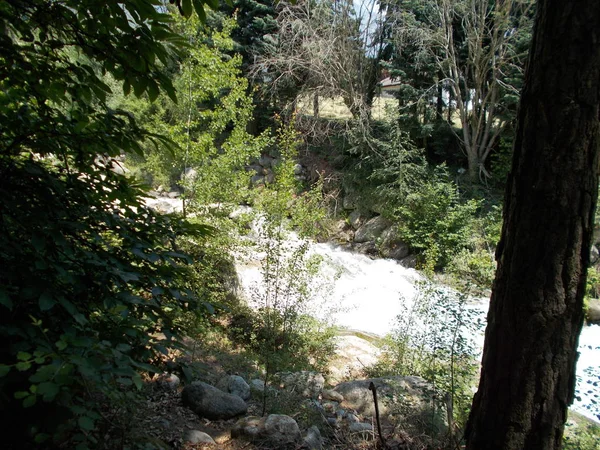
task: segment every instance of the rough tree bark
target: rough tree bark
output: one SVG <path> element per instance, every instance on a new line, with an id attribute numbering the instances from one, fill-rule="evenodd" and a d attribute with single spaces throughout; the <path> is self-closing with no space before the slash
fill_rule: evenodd
<path id="1" fill-rule="evenodd" d="M 507 186 L 502 237 L 497 253 L 498 265 L 488 317 L 480 382 L 467 427 L 467 449 L 560 449 L 568 407 L 574 396 L 578 338 L 583 322 L 582 307 L 598 186 L 598 161 L 600 142 L 600 4 L 598 0 L 539 0 L 534 36 L 519 113 L 512 169 Z"/>

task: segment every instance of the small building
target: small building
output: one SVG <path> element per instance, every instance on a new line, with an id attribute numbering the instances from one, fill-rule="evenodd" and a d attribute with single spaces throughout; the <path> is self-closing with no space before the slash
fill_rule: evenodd
<path id="1" fill-rule="evenodd" d="M 380 95 L 387 96 L 393 96 L 393 93 L 400 90 L 402 83 L 400 79 L 396 78 L 387 77 L 379 82 L 379 91 Z"/>

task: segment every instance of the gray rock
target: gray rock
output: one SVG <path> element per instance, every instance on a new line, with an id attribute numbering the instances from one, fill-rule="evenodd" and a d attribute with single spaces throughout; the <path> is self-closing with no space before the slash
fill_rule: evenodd
<path id="1" fill-rule="evenodd" d="M 275 179 L 275 174 L 271 171 L 269 171 L 265 177 L 265 181 L 267 184 L 271 184 L 274 183 Z"/>
<path id="2" fill-rule="evenodd" d="M 175 390 L 179 387 L 180 383 L 180 379 L 177 375 L 168 373 L 164 373 L 158 377 L 157 382 L 158 386 L 164 389 L 169 390 Z"/>
<path id="3" fill-rule="evenodd" d="M 265 177 L 262 175 L 255 175 L 251 177 L 251 183 L 253 186 L 257 186 L 264 185 L 265 183 Z"/>
<path id="4" fill-rule="evenodd" d="M 264 173 L 264 168 L 260 165 L 256 164 L 252 164 L 245 167 L 245 170 L 248 172 L 254 172 L 259 175 L 263 175 Z"/>
<path id="5" fill-rule="evenodd" d="M 586 314 L 586 316 L 588 323 L 600 323 L 600 300 L 596 299 L 591 299 L 588 303 L 588 308 Z"/>
<path id="6" fill-rule="evenodd" d="M 305 446 L 310 450 L 319 450 L 323 448 L 323 444 L 320 432 L 318 428 L 313 425 L 308 429 L 303 441 Z"/>
<path id="7" fill-rule="evenodd" d="M 172 192 L 167 193 L 167 197 L 172 198 L 176 198 L 180 197 L 181 194 L 179 192 L 175 191 L 170 191 Z"/>
<path id="8" fill-rule="evenodd" d="M 301 432 L 295 420 L 289 416 L 276 414 L 272 414 L 266 417 L 262 417 L 251 416 L 240 419 L 234 426 L 231 431 L 231 437 L 245 439 L 252 442 L 256 442 L 267 443 L 271 445 L 281 445 L 299 442 L 301 438 Z"/>
<path id="9" fill-rule="evenodd" d="M 357 230 L 359 228 L 372 216 L 367 213 L 365 213 L 358 209 L 352 211 L 348 217 L 348 220 L 353 229 Z"/>
<path id="10" fill-rule="evenodd" d="M 254 379 L 249 382 L 249 386 L 251 390 L 251 391 L 255 391 L 260 393 L 264 392 L 265 386 L 265 382 L 262 380 L 258 379 Z"/>
<path id="11" fill-rule="evenodd" d="M 351 433 L 355 433 L 360 434 L 366 437 L 368 436 L 372 436 L 373 432 L 373 428 L 371 424 L 369 423 L 364 423 L 357 422 L 353 423 L 349 423 L 348 428 Z"/>
<path id="12" fill-rule="evenodd" d="M 183 440 L 188 443 L 195 444 L 205 443 L 212 444 L 216 444 L 212 437 L 205 433 L 198 430 L 186 430 Z"/>
<path id="13" fill-rule="evenodd" d="M 275 159 L 267 155 L 264 155 L 259 158 L 258 163 L 263 167 L 268 168 L 272 167 L 273 161 Z"/>
<path id="14" fill-rule="evenodd" d="M 251 395 L 250 387 L 242 377 L 235 375 L 228 375 L 219 380 L 216 387 L 223 391 L 239 397 L 245 401 L 249 399 Z"/>
<path id="15" fill-rule="evenodd" d="M 400 264 L 404 267 L 409 268 L 415 268 L 417 264 L 417 259 L 416 255 L 410 255 L 400 260 Z"/>
<path id="16" fill-rule="evenodd" d="M 286 390 L 298 393 L 305 397 L 312 398 L 318 397 L 324 387 L 325 380 L 322 374 L 316 372 L 304 371 L 291 373 L 289 372 L 284 372 L 276 374 L 276 376 L 279 381 L 280 387 Z"/>
<path id="17" fill-rule="evenodd" d="M 343 198 L 342 205 L 345 210 L 354 210 L 357 208 L 359 201 L 358 195 L 354 192 L 347 191 Z"/>
<path id="18" fill-rule="evenodd" d="M 383 231 L 391 225 L 390 221 L 381 216 L 377 216 L 370 219 L 355 232 L 354 242 L 359 243 L 363 243 L 369 241 L 374 241 L 382 235 Z"/>
<path id="19" fill-rule="evenodd" d="M 366 242 L 355 244 L 354 247 L 355 250 L 360 253 L 371 256 L 377 256 L 379 253 L 377 246 L 374 241 L 368 241 L 370 242 Z"/>
<path id="20" fill-rule="evenodd" d="M 303 173 L 304 169 L 302 165 L 298 163 L 296 164 L 295 165 L 293 171 L 294 171 L 294 175 L 300 175 Z"/>
<path id="21" fill-rule="evenodd" d="M 187 182 L 192 182 L 197 178 L 198 174 L 196 169 L 189 167 L 184 170 L 184 171 L 181 176 L 181 179 Z"/>
<path id="22" fill-rule="evenodd" d="M 412 376 L 398 377 L 377 378 L 352 381 L 338 384 L 334 389 L 345 397 L 341 405 L 342 407 L 355 410 L 362 416 L 373 416 L 375 412 L 372 391 L 368 390 L 371 382 L 377 387 L 380 415 L 393 414 L 397 416 L 401 422 L 416 421 L 431 424 L 434 432 L 443 433 L 447 430 L 446 406 L 444 401 L 436 398 L 433 387 L 420 377 Z"/>
<path id="23" fill-rule="evenodd" d="M 323 399 L 334 401 L 339 403 L 343 401 L 344 400 L 343 395 L 338 392 L 334 390 L 327 389 L 323 389 L 322 394 Z"/>
<path id="24" fill-rule="evenodd" d="M 591 264 L 595 264 L 600 258 L 600 253 L 596 245 L 593 245 L 590 250 L 590 262 Z"/>
<path id="25" fill-rule="evenodd" d="M 402 240 L 398 232 L 397 227 L 392 226 L 384 230 L 381 236 L 380 252 L 383 257 L 400 260 L 408 256 L 410 252 L 409 246 Z"/>
<path id="26" fill-rule="evenodd" d="M 239 397 L 222 391 L 212 386 L 202 382 L 195 382 L 183 388 L 182 397 L 183 404 L 201 417 L 207 418 L 212 420 L 229 419 L 246 413 L 247 409 L 246 403 Z"/>
<path id="27" fill-rule="evenodd" d="M 356 415 L 351 413 L 347 413 L 345 416 L 345 420 L 349 423 L 355 423 L 359 422 L 359 419 Z"/>

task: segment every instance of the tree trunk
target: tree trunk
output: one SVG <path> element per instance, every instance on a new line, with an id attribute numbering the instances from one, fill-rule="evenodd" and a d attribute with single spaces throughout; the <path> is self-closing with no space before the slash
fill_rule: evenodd
<path id="1" fill-rule="evenodd" d="M 467 427 L 467 448 L 475 450 L 488 449 L 560 449 L 568 407 L 574 396 L 578 338 L 583 322 L 583 301 L 598 187 L 598 159 L 600 143 L 600 6 L 599 0 L 539 0 L 534 35 L 519 113 L 512 168 L 506 192 L 502 238 L 497 250 L 498 268 L 490 302 L 480 382 Z"/>
<path id="2" fill-rule="evenodd" d="M 315 92 L 313 98 L 313 116 L 316 120 L 319 116 L 319 96 L 318 92 Z"/>

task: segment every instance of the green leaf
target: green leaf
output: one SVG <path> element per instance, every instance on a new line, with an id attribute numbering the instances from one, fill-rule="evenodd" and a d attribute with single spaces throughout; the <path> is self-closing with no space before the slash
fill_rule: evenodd
<path id="1" fill-rule="evenodd" d="M 56 302 L 48 292 L 44 292 L 39 298 L 39 306 L 41 311 L 46 311 L 52 309 L 52 308 L 56 303 Z"/>
<path id="2" fill-rule="evenodd" d="M 17 370 L 21 371 L 25 371 L 31 368 L 31 363 L 22 361 L 22 362 L 17 363 L 15 366 Z"/>
<path id="3" fill-rule="evenodd" d="M 0 377 L 2 377 L 6 376 L 9 372 L 10 370 L 10 366 L 2 364 L 0 364 Z"/>
<path id="4" fill-rule="evenodd" d="M 4 306 L 11 311 L 12 311 L 13 307 L 13 303 L 8 293 L 5 289 L 1 288 L 0 289 L 0 304 Z"/>
<path id="5" fill-rule="evenodd" d="M 219 1 L 217 0 L 205 0 L 206 4 L 212 9 L 215 11 L 219 8 Z"/>
<path id="6" fill-rule="evenodd" d="M 14 393 L 14 398 L 17 399 L 21 399 L 26 397 L 30 395 L 30 393 L 26 391 L 18 391 Z"/>
<path id="7" fill-rule="evenodd" d="M 148 84 L 148 95 L 151 102 L 153 102 L 157 99 L 160 92 L 158 86 L 154 80 L 150 80 Z"/>
<path id="8" fill-rule="evenodd" d="M 30 353 L 21 351 L 17 353 L 17 359 L 21 361 L 26 361 L 30 359 L 31 359 L 32 355 Z"/>
<path id="9" fill-rule="evenodd" d="M 194 6 L 199 19 L 202 23 L 206 23 L 206 11 L 205 13 L 203 2 L 199 0 L 193 0 L 194 2 Z"/>
<path id="10" fill-rule="evenodd" d="M 192 1 L 190 0 L 182 0 L 181 4 L 183 12 L 184 17 L 190 17 L 192 14 L 194 9 L 192 6 Z M 195 0 L 194 4 L 198 3 Z"/>
<path id="11" fill-rule="evenodd" d="M 81 429 L 86 431 L 90 431 L 94 430 L 95 426 L 93 419 L 87 416 L 80 416 L 78 420 L 78 424 Z"/>
<path id="12" fill-rule="evenodd" d="M 44 401 L 48 402 L 54 400 L 60 389 L 60 387 L 55 383 L 49 381 L 45 382 L 39 384 L 37 390 L 37 394 L 43 396 Z"/>
<path id="13" fill-rule="evenodd" d="M 33 406 L 36 404 L 37 400 L 37 396 L 35 395 L 30 395 L 23 400 L 23 406 L 24 408 L 28 408 Z"/>

